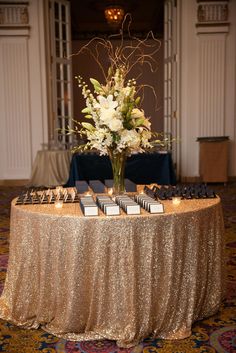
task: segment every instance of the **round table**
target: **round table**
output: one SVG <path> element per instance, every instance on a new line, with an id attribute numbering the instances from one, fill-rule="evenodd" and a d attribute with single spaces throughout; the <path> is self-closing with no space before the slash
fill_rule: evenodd
<path id="1" fill-rule="evenodd" d="M 143 210 L 141 215 L 128 216 L 123 213 L 119 216 L 106 216 L 101 213 L 96 217 L 83 217 L 79 204 L 64 204 L 63 209 L 57 209 L 52 205 L 24 205 L 16 206 L 13 199 L 11 211 L 10 251 L 8 270 L 4 289 L 0 302 L 0 317 L 23 327 L 36 328 L 40 326 L 47 331 L 69 340 L 113 339 L 122 347 L 130 347 L 150 335 L 156 337 L 172 339 L 184 338 L 191 334 L 191 326 L 194 321 L 209 316 L 217 311 L 222 300 L 224 289 L 224 230 L 220 198 L 197 200 L 182 200 L 178 206 L 169 201 L 163 201 L 165 214 L 150 214 Z"/>
<path id="2" fill-rule="evenodd" d="M 36 186 L 42 186 L 51 187 L 60 185 L 64 185 L 67 181 L 69 176 L 69 171 L 72 154 L 70 150 L 42 150 L 37 152 L 36 158 L 35 158 L 29 183 L 29 185 Z"/>

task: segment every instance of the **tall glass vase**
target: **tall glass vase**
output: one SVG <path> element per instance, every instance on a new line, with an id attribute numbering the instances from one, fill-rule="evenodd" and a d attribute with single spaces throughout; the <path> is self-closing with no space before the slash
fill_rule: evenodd
<path id="1" fill-rule="evenodd" d="M 127 156 L 126 151 L 119 152 L 114 150 L 109 150 L 109 156 L 111 163 L 113 175 L 113 194 L 117 195 L 125 192 L 125 183 L 124 179 L 125 175 L 125 168 L 126 158 Z"/>

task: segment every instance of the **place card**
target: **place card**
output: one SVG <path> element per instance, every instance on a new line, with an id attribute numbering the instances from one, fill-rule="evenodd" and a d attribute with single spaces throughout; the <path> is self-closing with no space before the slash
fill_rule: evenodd
<path id="1" fill-rule="evenodd" d="M 153 199 L 151 199 L 148 195 L 144 194 L 138 194 L 140 195 L 135 195 L 135 198 L 134 198 L 137 203 L 141 205 L 141 207 L 145 208 L 146 203 L 151 200 L 153 201 Z"/>
<path id="2" fill-rule="evenodd" d="M 16 205 L 20 205 L 24 204 L 25 195 L 21 194 L 23 195 L 18 196 L 16 200 Z"/>
<path id="3" fill-rule="evenodd" d="M 56 197 L 56 196 L 52 190 L 49 195 L 49 203 L 55 203 Z"/>
<path id="4" fill-rule="evenodd" d="M 117 199 L 115 199 L 118 204 L 127 214 L 132 215 L 136 215 L 141 213 L 140 205 L 135 202 L 132 198 L 127 195 L 120 195 L 115 198 Z"/>
<path id="5" fill-rule="evenodd" d="M 107 195 L 99 195 L 96 197 L 96 201 L 99 207 L 102 208 L 102 205 L 106 202 L 112 201 L 113 202 L 111 198 Z"/>
<path id="6" fill-rule="evenodd" d="M 147 208 L 148 212 L 153 213 L 163 213 L 164 211 L 164 209 L 163 204 L 162 204 L 158 202 L 149 202 L 147 206 Z"/>
<path id="7" fill-rule="evenodd" d="M 32 204 L 32 197 L 30 192 L 28 192 L 30 191 L 26 192 L 24 199 L 24 204 Z"/>
<path id="8" fill-rule="evenodd" d="M 96 199 L 98 205 L 103 212 L 104 213 L 111 216 L 114 215 L 120 215 L 120 208 L 109 196 L 105 195 L 98 195 Z"/>
<path id="9" fill-rule="evenodd" d="M 134 182 L 129 179 L 125 179 L 125 188 L 126 192 L 137 192 L 137 186 Z"/>
<path id="10" fill-rule="evenodd" d="M 206 193 L 207 198 L 215 198 L 216 196 L 215 192 L 214 191 L 210 189 L 211 190 L 207 190 Z"/>
<path id="11" fill-rule="evenodd" d="M 80 198 L 80 203 L 81 209 L 85 217 L 86 216 L 98 216 L 98 207 L 95 202 L 92 196 L 85 196 Z"/>
<path id="12" fill-rule="evenodd" d="M 155 195 L 154 191 L 147 186 L 144 187 L 144 192 L 149 196 L 155 199 Z"/>
<path id="13" fill-rule="evenodd" d="M 80 201 L 80 199 L 78 193 L 74 193 L 70 195 L 72 196 L 72 202 L 75 203 L 81 202 Z"/>
<path id="14" fill-rule="evenodd" d="M 85 205 L 81 203 L 81 209 L 85 217 L 86 216 L 98 216 L 98 208 L 96 204 L 92 205 Z"/>
<path id="15" fill-rule="evenodd" d="M 105 185 L 99 180 L 90 180 L 89 182 L 89 186 L 90 186 L 94 193 L 105 193 Z"/>
<path id="16" fill-rule="evenodd" d="M 89 187 L 88 183 L 86 181 L 82 180 L 83 181 L 76 180 L 75 185 L 76 189 L 78 193 L 83 193 L 87 191 L 88 191 Z"/>
<path id="17" fill-rule="evenodd" d="M 124 208 L 125 212 L 129 215 L 137 215 L 141 213 L 141 210 L 140 205 L 136 204 L 138 203 L 127 204 L 128 203 L 124 204 Z"/>
<path id="18" fill-rule="evenodd" d="M 45 191 L 43 191 L 41 195 L 41 196 L 40 200 L 41 204 L 48 204 L 49 200 L 49 196 L 47 195 Z"/>
<path id="19" fill-rule="evenodd" d="M 135 199 L 137 202 L 139 204 L 147 211 L 150 213 L 163 213 L 164 211 L 164 206 L 160 202 L 155 200 L 149 196 L 145 194 L 138 194 L 140 195 L 135 195 Z"/>
<path id="20" fill-rule="evenodd" d="M 32 203 L 35 204 L 40 204 L 41 202 L 41 198 L 39 194 L 37 193 L 39 192 L 35 192 L 34 194 L 33 192 L 32 199 Z"/>
<path id="21" fill-rule="evenodd" d="M 129 179 L 125 178 L 124 180 L 125 184 L 125 191 L 128 192 L 137 192 L 137 185 Z M 113 179 L 105 179 L 104 183 L 107 188 L 112 188 L 113 186 Z"/>
<path id="22" fill-rule="evenodd" d="M 72 193 L 67 193 L 67 194 L 64 198 L 63 202 L 66 203 L 70 203 L 74 202 L 74 200 L 75 194 L 73 198 L 73 196 Z"/>
<path id="23" fill-rule="evenodd" d="M 105 186 L 108 188 L 113 188 L 113 179 L 105 179 L 104 182 Z"/>
<path id="24" fill-rule="evenodd" d="M 107 215 L 120 215 L 120 209 L 118 205 L 114 203 L 108 203 L 110 204 L 105 204 L 103 208 L 103 212 Z"/>

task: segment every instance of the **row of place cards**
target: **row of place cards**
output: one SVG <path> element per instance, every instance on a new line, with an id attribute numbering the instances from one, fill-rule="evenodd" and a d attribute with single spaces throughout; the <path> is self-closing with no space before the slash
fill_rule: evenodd
<path id="1" fill-rule="evenodd" d="M 97 199 L 97 203 L 101 210 L 107 215 L 119 215 L 120 213 L 120 208 L 115 201 L 108 196 L 104 195 L 100 195 L 95 199 Z"/>
<path id="2" fill-rule="evenodd" d="M 147 211 L 151 213 L 163 213 L 164 211 L 164 209 L 163 204 L 158 201 L 155 200 L 151 197 L 146 194 L 138 194 L 140 195 L 135 195 L 135 198 L 134 198 L 137 202 L 142 207 Z"/>
<path id="3" fill-rule="evenodd" d="M 119 215 L 122 208 L 127 215 L 137 215 L 141 213 L 141 208 L 143 208 L 150 213 L 163 213 L 164 211 L 163 205 L 159 202 L 154 200 L 150 197 L 144 194 L 139 194 L 141 195 L 136 195 L 134 199 L 126 195 L 120 195 L 113 198 L 107 195 L 98 195 L 96 198 L 96 202 L 92 196 L 82 196 L 80 199 L 81 210 L 85 216 L 97 216 L 99 209 L 108 216 Z"/>
<path id="4" fill-rule="evenodd" d="M 152 197 L 153 195 L 148 195 L 148 192 L 152 192 L 147 186 L 144 194 L 137 194 L 132 197 L 126 194 L 111 197 L 110 195 L 100 194 L 96 196 L 96 200 L 92 195 L 87 193 L 80 195 L 77 192 L 76 188 L 69 189 L 65 189 L 58 187 L 55 191 L 48 189 L 49 190 L 39 192 L 31 190 L 21 194 L 16 201 L 16 205 L 39 204 L 54 204 L 56 208 L 62 208 L 64 203 L 80 203 L 81 210 L 85 216 L 99 216 L 99 208 L 106 216 L 120 215 L 122 209 L 127 215 L 137 215 L 141 213 L 141 207 L 150 213 L 160 213 L 164 212 L 163 205 Z"/>
<path id="5" fill-rule="evenodd" d="M 54 191 L 50 189 L 38 192 L 36 191 L 28 191 L 18 196 L 16 201 L 16 205 L 38 204 L 55 204 L 59 201 L 61 201 L 61 203 L 74 203 L 79 202 L 79 196 L 74 188 L 69 192 L 66 188 L 60 187 Z"/>
<path id="6" fill-rule="evenodd" d="M 136 202 L 130 197 L 126 195 L 121 195 L 116 197 L 116 201 L 121 208 L 128 214 L 132 215 L 133 214 L 140 214 L 141 212 L 140 205 Z"/>

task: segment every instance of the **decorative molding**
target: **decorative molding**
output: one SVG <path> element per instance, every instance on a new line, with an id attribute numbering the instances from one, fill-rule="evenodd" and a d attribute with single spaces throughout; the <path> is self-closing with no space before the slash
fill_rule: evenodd
<path id="1" fill-rule="evenodd" d="M 221 1 L 223 0 L 217 1 L 218 0 L 212 1 L 207 1 L 201 0 L 203 1 L 198 1 L 197 10 L 197 21 L 196 26 L 197 30 L 197 34 L 220 33 L 228 33 L 229 31 L 228 12 L 229 14 L 228 5 L 228 1 Z"/>
<path id="2" fill-rule="evenodd" d="M 227 22 L 228 20 L 228 3 L 224 1 L 221 2 L 223 3 L 214 3 L 200 4 L 198 5 L 197 18 L 199 23 L 218 23 Z"/>
<path id="3" fill-rule="evenodd" d="M 213 23 L 209 24 L 196 24 L 196 28 L 197 34 L 201 34 L 218 33 L 229 33 L 229 23 L 222 23 L 215 25 L 217 24 Z"/>
<path id="4" fill-rule="evenodd" d="M 29 23 L 28 2 L 24 2 L 26 3 L 22 3 L 0 4 L 0 27 L 5 26 L 3 27 L 8 27 L 8 26 L 12 27 L 16 27 L 27 26 Z"/>
<path id="5" fill-rule="evenodd" d="M 0 26 L 0 36 L 8 36 L 17 37 L 21 36 L 25 37 L 29 37 L 30 33 L 30 30 L 29 32 L 30 27 L 13 27 L 7 26 L 9 27 Z"/>

